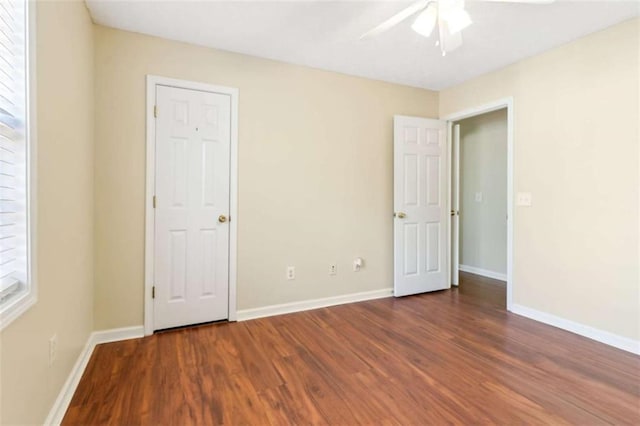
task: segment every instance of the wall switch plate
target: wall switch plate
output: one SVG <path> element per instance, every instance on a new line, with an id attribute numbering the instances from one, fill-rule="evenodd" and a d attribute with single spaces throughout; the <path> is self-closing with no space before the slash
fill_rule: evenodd
<path id="1" fill-rule="evenodd" d="M 518 192 L 516 198 L 516 205 L 519 206 L 531 206 L 532 204 L 532 194 L 528 192 Z"/>
<path id="2" fill-rule="evenodd" d="M 336 264 L 332 264 L 330 265 L 329 266 L 329 275 L 336 275 L 337 273 L 337 266 Z"/>
<path id="3" fill-rule="evenodd" d="M 287 268 L 287 273 L 286 271 L 287 280 L 294 280 L 295 278 L 295 268 L 294 266 L 290 266 L 288 267 Z"/>
<path id="4" fill-rule="evenodd" d="M 355 272 L 359 272 L 361 269 L 364 263 L 362 258 L 359 257 L 355 259 L 353 263 L 353 271 Z"/>
<path id="5" fill-rule="evenodd" d="M 475 201 L 478 202 L 482 202 L 483 198 L 483 193 L 481 192 L 475 192 Z"/>

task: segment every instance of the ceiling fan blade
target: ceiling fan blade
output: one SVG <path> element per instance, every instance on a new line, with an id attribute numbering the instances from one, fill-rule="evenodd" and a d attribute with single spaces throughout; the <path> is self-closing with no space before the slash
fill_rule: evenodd
<path id="1" fill-rule="evenodd" d="M 390 29 L 426 7 L 430 4 L 432 0 L 419 0 L 411 5 L 369 31 L 360 36 L 360 39 L 363 39 L 372 37 Z"/>

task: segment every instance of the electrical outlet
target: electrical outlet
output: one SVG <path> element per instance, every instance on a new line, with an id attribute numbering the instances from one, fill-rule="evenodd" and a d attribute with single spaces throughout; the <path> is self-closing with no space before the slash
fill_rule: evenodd
<path id="1" fill-rule="evenodd" d="M 289 266 L 288 268 L 287 266 L 287 270 L 286 277 L 287 275 L 287 280 L 294 280 L 295 278 L 295 267 L 293 266 Z"/>
<path id="2" fill-rule="evenodd" d="M 57 353 L 57 334 L 54 334 L 49 340 L 49 366 L 53 365 L 56 359 Z"/>
<path id="3" fill-rule="evenodd" d="M 475 201 L 478 202 L 482 202 L 483 200 L 483 193 L 481 192 L 476 192 L 475 195 Z"/>
<path id="4" fill-rule="evenodd" d="M 335 264 L 330 264 L 329 267 L 329 275 L 336 275 L 337 273 L 337 265 Z"/>

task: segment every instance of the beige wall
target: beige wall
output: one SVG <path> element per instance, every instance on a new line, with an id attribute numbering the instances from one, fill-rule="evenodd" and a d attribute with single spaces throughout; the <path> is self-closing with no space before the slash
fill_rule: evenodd
<path id="1" fill-rule="evenodd" d="M 639 62 L 639 20 L 635 19 L 470 81 L 440 93 L 440 117 L 508 96 L 513 96 L 515 116 L 515 191 L 532 192 L 533 207 L 516 207 L 514 221 L 514 303 L 522 305 L 636 340 L 640 339 L 639 214 Z"/>
<path id="2" fill-rule="evenodd" d="M 55 399 L 93 328 L 93 104 L 93 28 L 83 2 L 39 2 L 37 6 L 37 75 L 38 215 L 38 233 L 37 268 L 39 295 L 37 304 L 1 332 L 0 386 L 3 390 L 0 403 L 0 424 L 38 424 L 44 421 Z M 48 340 L 55 332 L 58 338 L 57 360 L 52 367 L 48 367 Z"/>
<path id="3" fill-rule="evenodd" d="M 460 216 L 460 264 L 502 274 L 507 273 L 507 113 L 504 109 L 460 121 Z M 477 192 L 481 193 L 481 201 L 476 200 Z"/>
<path id="4" fill-rule="evenodd" d="M 238 309 L 245 309 L 296 301 L 392 287 L 392 116 L 398 114 L 437 117 L 438 95 L 429 91 L 363 79 L 169 41 L 96 26 L 96 200 L 96 262 L 95 321 L 97 329 L 139 325 L 143 322 L 144 202 L 145 187 L 145 74 L 152 74 L 239 88 L 239 160 Z M 351 261 L 359 255 L 367 263 L 360 273 L 351 272 Z M 285 277 L 287 265 L 296 266 L 296 279 L 288 282 Z M 338 274 L 330 278 L 327 266 L 337 261 Z"/>

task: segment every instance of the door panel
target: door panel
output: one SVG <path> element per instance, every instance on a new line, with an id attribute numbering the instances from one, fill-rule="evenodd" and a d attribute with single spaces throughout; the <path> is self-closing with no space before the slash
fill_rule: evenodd
<path id="1" fill-rule="evenodd" d="M 403 249 L 404 255 L 404 275 L 407 276 L 416 275 L 418 272 L 419 240 L 419 229 L 417 223 L 403 223 L 404 233 L 404 245 Z"/>
<path id="2" fill-rule="evenodd" d="M 427 273 L 435 273 L 440 272 L 441 262 L 440 250 L 441 240 L 440 223 L 436 222 L 432 222 L 425 225 L 426 231 L 426 259 L 425 264 Z"/>
<path id="3" fill-rule="evenodd" d="M 154 329 L 160 329 L 225 319 L 228 315 L 229 233 L 228 221 L 218 222 L 219 215 L 229 216 L 230 130 L 230 96 L 158 85 L 156 89 L 156 101 L 159 113 L 156 119 L 156 207 L 155 211 L 154 284 L 156 288 L 154 303 Z"/>
<path id="4" fill-rule="evenodd" d="M 175 301 L 178 300 L 184 300 L 185 294 L 186 270 L 186 261 L 187 257 L 186 248 L 186 230 L 171 230 L 169 243 L 170 245 L 169 253 L 170 257 L 171 267 L 169 279 L 170 281 L 170 289 L 169 300 Z"/>
<path id="5" fill-rule="evenodd" d="M 446 124 L 437 120 L 412 117 L 395 116 L 394 121 L 394 208 L 396 212 L 394 230 L 394 295 L 400 296 L 448 288 L 447 247 L 448 218 L 447 203 L 447 163 Z"/>

